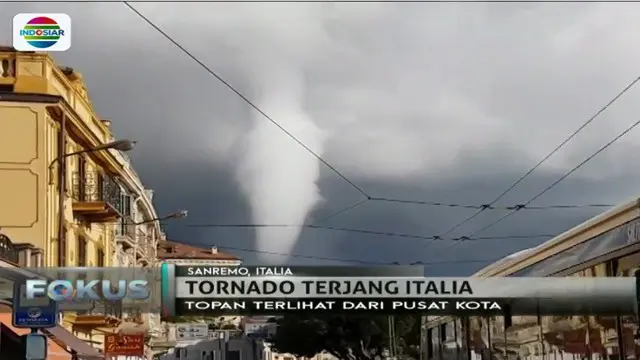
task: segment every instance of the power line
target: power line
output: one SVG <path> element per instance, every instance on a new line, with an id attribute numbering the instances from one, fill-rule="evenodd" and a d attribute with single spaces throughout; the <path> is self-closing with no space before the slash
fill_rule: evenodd
<path id="1" fill-rule="evenodd" d="M 597 118 L 621 97 L 640 81 L 640 75 L 633 80 L 606 104 L 602 107 L 577 129 L 570 135 L 548 154 L 544 157 L 523 175 L 491 202 L 492 205 L 497 202 L 505 196 L 536 170 L 544 163 L 561 149 L 579 133 Z"/>
<path id="2" fill-rule="evenodd" d="M 538 193 L 524 204 L 525 206 L 533 202 L 541 197 L 572 174 L 604 151 L 639 125 L 640 125 L 640 120 L 638 120 L 610 141 L 569 171 Z M 488 225 L 474 232 L 469 236 L 484 231 L 492 227 L 506 219 L 520 210 L 521 209 L 516 208 Z"/>
<path id="3" fill-rule="evenodd" d="M 580 163 L 559 178 L 534 196 L 522 205 L 527 205 L 538 199 L 576 171 L 600 154 L 639 125 L 640 125 L 640 120 L 638 120 L 623 131 L 595 152 L 586 158 Z M 469 238 L 476 234 L 484 231 L 502 222 L 521 210 L 522 209 L 516 208 L 507 213 L 496 220 L 468 235 Z M 463 241 L 460 241 L 442 250 L 450 250 Z"/>
<path id="4" fill-rule="evenodd" d="M 312 229 L 345 232 L 358 233 L 362 234 L 393 237 L 404 238 L 412 240 L 445 240 L 435 236 L 430 236 L 388 232 L 360 229 L 337 227 L 309 224 L 304 225 L 276 224 L 191 224 L 186 227 L 199 228 L 308 228 Z M 513 239 L 521 239 L 544 238 L 552 237 L 555 235 L 543 234 L 538 235 L 521 235 L 469 238 L 465 237 L 449 239 L 446 240 L 456 241 L 494 240 Z"/>
<path id="5" fill-rule="evenodd" d="M 553 205 L 537 206 L 533 207 L 520 204 L 509 206 L 503 206 L 501 207 L 490 204 L 464 204 L 450 203 L 426 201 L 414 200 L 407 200 L 392 198 L 376 197 L 372 197 L 367 200 L 372 201 L 407 204 L 449 207 L 456 208 L 461 208 L 483 210 L 511 210 L 518 208 L 529 210 L 565 209 L 596 207 L 612 207 L 615 205 L 607 204 L 563 204 Z"/>
<path id="6" fill-rule="evenodd" d="M 125 1 L 124 4 L 133 12 L 150 26 L 164 37 L 211 75 L 244 101 L 251 107 L 279 129 L 358 192 L 366 198 L 363 201 L 349 208 L 343 210 L 320 221 L 324 221 L 349 211 L 359 206 L 368 200 L 385 202 L 406 203 L 436 206 L 471 208 L 479 209 L 478 213 L 487 210 L 492 209 L 493 204 L 502 197 L 538 167 L 543 162 L 560 148 L 596 117 L 625 92 L 633 86 L 638 81 L 640 81 L 640 76 L 632 83 L 625 88 L 621 93 L 595 115 L 549 155 L 539 163 L 513 185 L 497 199 L 493 202 L 487 205 L 478 205 L 450 204 L 438 202 L 422 201 L 415 201 L 371 196 L 359 186 L 347 177 L 335 167 L 310 148 L 275 120 L 267 114 L 251 100 L 213 70 L 147 17 L 138 10 L 129 2 Z M 604 207 L 608 205 L 596 204 L 591 205 L 559 205 L 548 208 L 566 208 L 593 207 Z M 468 221 L 478 215 L 474 215 L 449 231 L 445 232 L 442 236 L 446 235 Z"/>
<path id="7" fill-rule="evenodd" d="M 287 257 L 303 258 L 307 259 L 322 260 L 346 262 L 370 265 L 403 265 L 399 262 L 367 261 L 358 259 L 340 258 L 326 257 L 297 254 L 293 254 L 274 252 L 257 250 L 253 249 L 222 246 L 217 246 L 217 248 L 231 250 L 254 253 Z M 419 265 L 428 266 L 449 264 L 482 263 L 491 263 L 500 259 L 488 259 L 486 260 L 457 260 L 449 261 L 427 262 L 414 262 L 408 265 Z"/>
<path id="8" fill-rule="evenodd" d="M 367 198 L 340 210 L 313 222 L 315 224 L 317 224 L 325 222 L 333 218 L 343 214 L 356 208 L 362 205 L 371 199 Z"/>
<path id="9" fill-rule="evenodd" d="M 304 149 L 353 188 L 366 198 L 370 196 L 360 187 L 350 180 L 335 167 L 310 148 L 280 124 L 272 118 L 253 102 L 199 59 L 144 15 L 128 2 L 122 2 L 132 11 L 184 53 L 225 86 L 239 97 L 251 107 Z"/>
<path id="10" fill-rule="evenodd" d="M 267 2 L 264 0 L 132 0 L 131 3 L 166 3 L 170 4 L 217 3 L 288 3 L 340 3 L 363 4 L 371 2 L 382 3 L 473 3 L 477 4 L 479 0 L 377 0 L 373 1 L 353 0 L 270 0 Z M 527 3 L 601 3 L 603 0 L 482 0 L 482 3 L 512 3 L 516 2 Z M 120 3 L 122 0 L 28 0 L 28 2 L 35 3 Z M 25 0 L 0 0 L 0 3 L 19 3 L 24 4 Z M 618 3 L 633 3 L 638 0 L 613 0 L 607 2 Z"/>
<path id="11" fill-rule="evenodd" d="M 640 81 L 640 75 L 633 80 L 595 113 L 585 122 L 549 153 L 539 161 L 530 169 L 498 196 L 486 206 L 479 209 L 473 214 L 464 219 L 443 233 L 442 237 L 454 231 L 475 218 L 495 204 L 510 192 L 535 171 L 550 158 L 554 155 L 578 134 L 596 119 L 614 103 Z M 525 208 L 528 203 L 525 203 L 523 207 L 519 207 L 512 210 L 512 212 L 516 212 Z M 496 222 L 497 223 L 505 219 L 502 218 Z M 492 226 L 495 224 L 491 224 L 487 228 Z M 481 229 L 480 231 L 487 230 L 485 229 Z M 507 215 L 504 218 L 511 216 Z"/>

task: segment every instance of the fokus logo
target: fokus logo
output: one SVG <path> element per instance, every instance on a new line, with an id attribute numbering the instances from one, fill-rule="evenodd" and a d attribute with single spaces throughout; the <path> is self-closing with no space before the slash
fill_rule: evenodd
<path id="1" fill-rule="evenodd" d="M 49 282 L 45 280 L 30 280 L 26 280 L 26 295 L 27 299 L 32 299 L 45 296 L 55 301 L 85 300 L 90 301 L 108 300 L 113 301 L 126 299 L 137 300 L 143 300 L 149 298 L 150 294 L 148 281 L 144 280 L 130 280 L 132 281 L 121 280 L 113 282 L 109 280 L 93 280 L 91 281 L 79 280 L 73 282 L 66 280 L 56 280 Z"/>

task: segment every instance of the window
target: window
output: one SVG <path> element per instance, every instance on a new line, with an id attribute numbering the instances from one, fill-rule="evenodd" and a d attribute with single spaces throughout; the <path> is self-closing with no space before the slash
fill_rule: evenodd
<path id="1" fill-rule="evenodd" d="M 123 216 L 130 216 L 132 212 L 131 209 L 131 196 L 129 195 L 123 194 L 122 197 L 122 207 L 121 211 Z"/>
<path id="2" fill-rule="evenodd" d="M 441 343 L 439 332 L 440 326 L 435 326 L 437 327 L 432 328 L 432 335 L 431 339 L 433 354 L 433 359 L 437 359 L 440 360 L 441 358 Z"/>
<path id="3" fill-rule="evenodd" d="M 467 333 L 468 329 L 467 318 L 457 318 L 455 321 L 455 328 L 456 346 L 458 350 L 458 360 L 469 360 L 469 356 L 468 337 Z"/>
<path id="4" fill-rule="evenodd" d="M 535 344 L 534 347 L 534 355 L 537 356 L 541 355 L 541 345 L 539 344 Z"/>
<path id="5" fill-rule="evenodd" d="M 87 193 L 86 188 L 86 160 L 84 156 L 80 155 L 77 162 L 77 193 L 78 200 L 83 201 L 89 200 L 86 197 Z"/>
<path id="6" fill-rule="evenodd" d="M 104 267 L 105 265 L 105 254 L 103 250 L 102 249 L 98 249 L 97 254 L 97 266 L 100 267 Z"/>
<path id="7" fill-rule="evenodd" d="M 619 317 L 611 317 L 607 318 L 601 317 L 597 319 L 599 324 L 606 332 L 607 337 L 611 343 L 617 343 L 613 346 L 610 346 L 613 359 L 637 359 L 640 354 L 640 347 L 634 340 L 634 336 L 639 329 L 636 316 L 623 315 Z M 640 266 L 640 253 L 633 253 L 612 261 L 608 266 L 607 275 L 619 277 L 634 277 L 636 272 Z"/>
<path id="8" fill-rule="evenodd" d="M 58 265 L 61 267 L 65 267 L 67 263 L 66 261 L 67 243 L 67 231 L 66 227 L 63 227 L 62 234 L 62 238 L 58 240 L 59 252 Z"/>
<path id="9" fill-rule="evenodd" d="M 87 262 L 86 254 L 87 246 L 87 242 L 84 236 L 78 236 L 78 264 L 81 268 L 82 267 L 86 266 Z"/>
<path id="10" fill-rule="evenodd" d="M 432 359 L 434 356 L 434 351 L 432 337 L 433 339 L 433 329 L 428 329 L 427 332 L 427 337 L 426 341 L 427 345 L 427 357 L 428 359 Z"/>
<path id="11" fill-rule="evenodd" d="M 561 252 L 514 273 L 508 276 L 545 276 L 567 268 L 567 264 L 579 264 L 606 254 L 614 250 L 636 243 L 640 240 L 637 235 L 640 227 L 640 219 L 635 219 L 592 238 L 569 249 Z"/>
<path id="12" fill-rule="evenodd" d="M 229 360 L 240 360 L 241 356 L 240 355 L 240 351 L 236 350 L 231 350 L 233 351 L 227 351 L 226 356 L 227 354 L 226 359 Z M 286 358 L 284 359 L 286 360 Z"/>

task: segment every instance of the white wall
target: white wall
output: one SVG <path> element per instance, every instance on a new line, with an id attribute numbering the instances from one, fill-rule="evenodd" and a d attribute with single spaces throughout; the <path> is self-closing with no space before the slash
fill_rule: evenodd
<path id="1" fill-rule="evenodd" d="M 159 360 L 265 360 L 263 352 L 264 347 L 262 343 L 245 338 L 231 339 L 229 341 L 219 340 L 204 340 L 191 345 L 177 347 L 173 349 L 168 353 L 159 357 Z M 238 351 L 239 358 L 233 358 L 230 354 L 230 352 Z"/>

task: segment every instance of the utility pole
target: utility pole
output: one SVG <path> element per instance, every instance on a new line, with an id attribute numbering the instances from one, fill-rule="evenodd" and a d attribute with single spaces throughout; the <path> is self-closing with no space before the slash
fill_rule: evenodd
<path id="1" fill-rule="evenodd" d="M 395 358 L 397 355 L 397 347 L 395 329 L 395 318 L 392 316 L 388 316 L 388 325 L 389 347 L 389 354 L 390 358 Z"/>
<path id="2" fill-rule="evenodd" d="M 421 314 L 420 321 L 420 329 L 419 350 L 419 359 L 422 360 L 426 360 L 424 356 L 424 348 L 425 332 L 426 316 L 422 315 Z"/>

